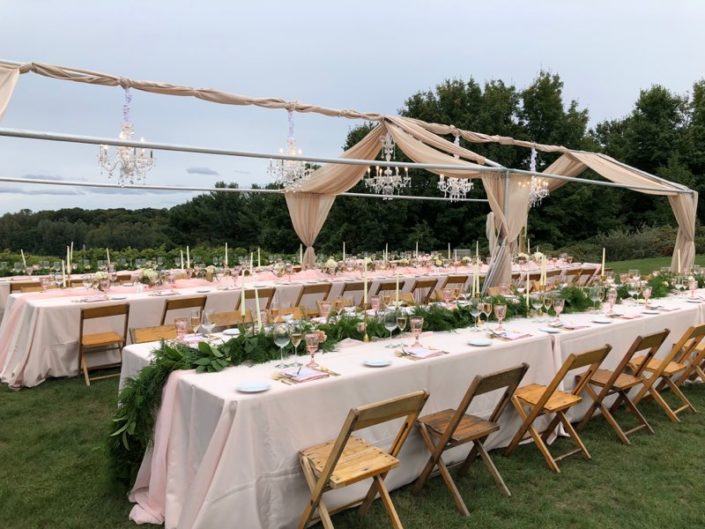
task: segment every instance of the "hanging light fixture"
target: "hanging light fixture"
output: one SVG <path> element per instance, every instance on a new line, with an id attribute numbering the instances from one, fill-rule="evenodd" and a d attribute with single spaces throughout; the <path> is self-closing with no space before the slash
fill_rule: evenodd
<path id="1" fill-rule="evenodd" d="M 312 174 L 313 170 L 304 160 L 270 160 L 267 171 L 274 179 L 275 183 L 282 185 L 285 189 L 294 190 L 304 182 Z M 286 150 L 282 149 L 279 150 L 280 154 L 286 154 L 293 157 L 300 157 L 302 154 L 302 150 L 298 148 L 294 135 L 294 128 L 293 111 L 288 109 L 288 123 L 289 127 Z"/>
<path id="2" fill-rule="evenodd" d="M 107 172 L 109 180 L 116 175 L 118 184 L 122 186 L 129 184 L 143 184 L 146 180 L 146 173 L 154 167 L 155 161 L 152 149 L 122 146 L 116 147 L 115 152 L 111 154 L 108 145 L 100 145 L 99 150 L 98 160 L 102 173 Z M 125 101 L 123 107 L 123 121 L 118 139 L 124 141 L 131 141 L 134 134 L 134 128 L 130 118 L 130 106 L 132 98 L 129 87 L 124 89 Z M 144 142 L 143 136 L 139 141 Z"/>
<path id="3" fill-rule="evenodd" d="M 443 174 L 439 174 L 438 189 L 444 193 L 444 197 L 454 201 L 466 198 L 468 192 L 473 189 L 473 182 L 468 178 L 445 177 Z M 459 135 L 456 134 L 453 143 L 457 146 L 461 145 Z M 454 154 L 455 159 L 459 159 L 459 154 Z"/>
<path id="4" fill-rule="evenodd" d="M 529 207 L 534 207 L 540 204 L 543 199 L 548 197 L 550 193 L 548 181 L 547 179 L 532 174 L 530 182 L 529 203 Z M 532 147 L 530 162 L 530 170 L 535 173 L 536 169 L 537 153 L 536 149 Z"/>
<path id="5" fill-rule="evenodd" d="M 404 175 L 401 174 L 398 167 L 392 168 L 387 166 L 383 170 L 377 165 L 374 177 L 371 173 L 371 169 L 368 168 L 364 184 L 377 194 L 385 195 L 384 200 L 390 200 L 403 189 L 409 187 L 411 180 L 408 174 L 408 169 L 404 167 Z M 394 155 L 395 145 L 391 136 L 388 132 L 382 140 L 384 157 L 385 161 L 390 162 Z"/>

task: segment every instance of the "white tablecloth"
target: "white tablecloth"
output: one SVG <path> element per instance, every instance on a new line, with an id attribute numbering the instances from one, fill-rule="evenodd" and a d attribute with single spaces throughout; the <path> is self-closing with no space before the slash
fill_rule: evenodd
<path id="1" fill-rule="evenodd" d="M 494 341 L 491 347 L 479 348 L 466 345 L 476 334 L 466 330 L 449 333 L 432 333 L 421 338 L 424 345 L 441 348 L 451 354 L 419 361 L 397 358 L 382 342 L 353 346 L 318 358 L 321 363 L 343 375 L 290 387 L 271 380 L 272 390 L 258 395 L 243 395 L 234 390 L 240 382 L 268 380 L 275 369 L 271 364 L 232 368 L 216 374 L 198 375 L 192 372 L 173 372 L 165 389 L 155 437 L 154 459 L 151 450 L 145 458 L 131 499 L 138 502 L 132 514 L 135 519 L 165 521 L 166 528 L 291 528 L 302 511 L 309 494 L 297 462 L 297 451 L 336 437 L 349 408 L 424 388 L 432 394 L 422 413 L 426 414 L 456 406 L 474 376 L 527 362 L 531 367 L 522 383 L 548 383 L 569 352 L 583 351 L 610 343 L 615 346 L 605 365 L 616 365 L 637 333 L 650 333 L 668 327 L 673 331 L 666 343 L 670 346 L 687 326 L 703 321 L 703 307 L 670 300 L 664 304 L 679 306 L 678 310 L 653 316 L 645 315 L 633 320 L 617 320 L 605 326 L 590 322 L 592 315 L 571 315 L 563 317 L 591 326 L 587 329 L 550 335 L 538 330 L 546 324 L 520 319 L 505 324 L 514 331 L 530 331 L 533 336 L 513 342 Z M 414 480 L 428 457 L 418 435 L 414 431 L 400 456 L 401 466 L 389 474 L 388 483 L 392 489 Z M 133 375 L 148 362 L 153 343 L 126 347 L 122 378 Z M 490 448 L 508 444 L 520 422 L 511 408 L 501 420 L 501 430 L 487 441 Z M 331 508 L 362 497 L 367 487 L 367 483 L 325 495 Z M 384 447 L 392 442 L 398 423 L 363 431 L 365 439 Z M 497 394 L 477 398 L 469 412 L 488 417 Z M 382 370 L 363 367 L 364 359 L 391 357 L 393 365 Z M 459 448 L 447 455 L 449 461 L 462 459 L 469 448 Z"/>

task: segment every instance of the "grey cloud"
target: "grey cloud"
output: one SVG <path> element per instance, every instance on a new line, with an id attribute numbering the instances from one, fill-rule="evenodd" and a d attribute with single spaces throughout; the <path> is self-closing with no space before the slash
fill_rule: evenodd
<path id="1" fill-rule="evenodd" d="M 77 190 L 68 188 L 60 189 L 27 189 L 19 187 L 4 186 L 0 186 L 0 193 L 30 195 L 59 195 L 63 196 L 68 195 L 82 195 L 83 193 Z"/>
<path id="2" fill-rule="evenodd" d="M 220 174 L 215 170 L 207 167 L 190 167 L 185 170 L 189 174 L 212 175 L 216 176 Z"/>
<path id="3" fill-rule="evenodd" d="M 33 180 L 40 180 L 61 181 L 65 181 L 70 179 L 62 176 L 54 175 L 29 174 L 28 174 L 24 174 L 22 178 Z M 74 178 L 70 180 L 81 181 L 85 181 L 85 178 Z"/>

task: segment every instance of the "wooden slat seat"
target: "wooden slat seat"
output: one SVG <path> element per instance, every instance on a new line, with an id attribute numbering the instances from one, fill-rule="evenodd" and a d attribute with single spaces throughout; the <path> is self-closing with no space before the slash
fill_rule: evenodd
<path id="1" fill-rule="evenodd" d="M 612 386 L 621 390 L 625 390 L 635 386 L 642 382 L 641 378 L 625 373 L 620 373 Z M 608 384 L 613 372 L 605 369 L 598 369 L 593 376 L 590 383 L 603 387 Z"/>
<path id="2" fill-rule="evenodd" d="M 337 488 L 346 486 L 368 478 L 376 474 L 386 472 L 398 466 L 399 462 L 397 458 L 355 436 L 351 436 L 342 453 L 330 477 L 331 488 Z M 312 468 L 317 478 L 322 473 L 329 456 L 335 444 L 334 440 L 304 450 L 301 455 L 309 459 Z"/>
<path id="3" fill-rule="evenodd" d="M 579 403 L 582 399 L 580 396 L 558 390 L 556 390 L 543 405 L 543 410 L 549 413 L 565 410 Z M 520 399 L 530 405 L 535 406 L 544 394 L 546 389 L 546 385 L 536 384 L 530 384 L 517 390 L 515 394 L 516 398 Z"/>
<path id="4" fill-rule="evenodd" d="M 85 347 L 96 347 L 105 346 L 117 343 L 123 345 L 123 338 L 118 333 L 111 331 L 107 332 L 88 334 L 84 334 L 81 339 L 81 344 Z"/>
<path id="5" fill-rule="evenodd" d="M 665 374 L 670 376 L 674 375 L 688 367 L 685 364 L 672 361 L 668 362 L 660 359 L 652 358 L 647 363 L 644 369 L 648 372 L 654 372 L 661 371 Z M 634 370 L 638 369 L 644 361 L 645 357 L 641 356 L 634 359 L 630 362 L 629 367 Z"/>
<path id="6" fill-rule="evenodd" d="M 487 436 L 499 430 L 498 424 L 473 415 L 463 414 L 457 427 L 450 438 L 450 444 L 453 445 L 459 444 L 469 437 L 482 437 Z M 439 436 L 443 434 L 454 417 L 456 410 L 452 409 L 447 409 L 420 418 L 419 421 L 425 424 L 434 435 Z"/>

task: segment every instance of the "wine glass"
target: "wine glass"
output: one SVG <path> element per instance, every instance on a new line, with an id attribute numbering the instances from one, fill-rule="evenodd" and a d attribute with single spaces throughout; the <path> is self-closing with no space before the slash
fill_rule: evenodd
<path id="1" fill-rule="evenodd" d="M 560 315 L 562 312 L 564 308 L 565 303 L 565 299 L 561 297 L 558 296 L 553 299 L 553 308 L 555 312 L 556 316 L 556 323 L 560 323 Z"/>
<path id="2" fill-rule="evenodd" d="M 688 288 L 690 292 L 690 297 L 694 299 L 694 293 L 698 286 L 698 281 L 694 278 L 690 278 L 688 281 Z"/>
<path id="3" fill-rule="evenodd" d="M 442 292 L 445 305 L 449 304 L 453 296 L 453 289 L 449 288 L 444 288 Z"/>
<path id="4" fill-rule="evenodd" d="M 413 335 L 415 339 L 415 341 L 412 347 L 422 347 L 419 338 L 421 333 L 423 329 L 424 319 L 423 317 L 412 317 L 410 320 L 410 328 Z"/>
<path id="5" fill-rule="evenodd" d="M 201 311 L 198 309 L 193 309 L 190 314 L 191 332 L 196 333 L 197 332 L 201 322 Z"/>
<path id="6" fill-rule="evenodd" d="M 92 286 L 94 281 L 93 276 L 89 274 L 85 274 L 83 277 L 82 282 L 83 286 L 86 290 L 90 290 Z"/>
<path id="7" fill-rule="evenodd" d="M 288 367 L 284 360 L 284 348 L 289 344 L 290 340 L 290 336 L 288 328 L 285 324 L 278 324 L 274 326 L 272 333 L 274 342 L 280 349 L 280 359 L 279 363 L 275 365 L 275 369 L 276 368 L 282 369 Z"/>
<path id="8" fill-rule="evenodd" d="M 480 315 L 481 311 L 481 301 L 477 298 L 473 298 L 469 300 L 469 312 L 474 321 L 474 325 L 472 329 L 473 332 L 479 332 L 480 330 L 478 326 L 478 319 Z"/>
<path id="9" fill-rule="evenodd" d="M 380 300 L 379 296 L 372 296 L 370 297 L 370 301 L 371 309 L 375 312 L 379 311 L 380 306 Z"/>
<path id="10" fill-rule="evenodd" d="M 290 365 L 294 367 L 299 367 L 303 365 L 298 359 L 297 354 L 297 349 L 303 338 L 303 332 L 302 328 L 300 324 L 295 323 L 290 325 L 290 329 L 289 336 L 291 343 L 293 347 L 293 361 Z"/>
<path id="11" fill-rule="evenodd" d="M 384 314 L 383 319 L 383 323 L 385 328 L 390 334 L 390 342 L 393 336 L 393 331 L 398 327 L 397 320 L 397 315 L 395 310 L 389 310 Z"/>
<path id="12" fill-rule="evenodd" d="M 531 307 L 535 310 L 536 318 L 539 319 L 542 317 L 542 313 L 543 301 L 540 295 L 538 293 L 530 295 Z"/>
<path id="13" fill-rule="evenodd" d="M 618 293 L 616 288 L 610 288 L 608 292 L 607 293 L 607 301 L 609 306 L 609 310 L 608 314 L 612 315 L 614 313 L 613 308 L 615 304 L 617 299 Z"/>
<path id="14" fill-rule="evenodd" d="M 400 336 L 401 336 L 406 328 L 407 323 L 408 319 L 407 315 L 402 311 L 397 312 L 397 328 L 398 326 L 400 332 Z"/>
<path id="15" fill-rule="evenodd" d="M 215 324 L 212 319 L 213 311 L 203 311 L 202 314 L 201 324 L 201 328 L 204 330 L 206 335 L 210 334 L 215 326 Z"/>
<path id="16" fill-rule="evenodd" d="M 507 304 L 494 304 L 494 313 L 497 318 L 499 323 L 497 327 L 496 326 L 496 331 L 500 332 L 504 331 L 502 324 L 502 322 L 506 316 L 507 308 Z"/>
<path id="17" fill-rule="evenodd" d="M 550 294 L 546 293 L 543 297 L 543 308 L 547 318 L 547 320 L 550 320 L 549 315 L 549 311 L 553 305 L 553 296 Z"/>
<path id="18" fill-rule="evenodd" d="M 176 318 L 174 321 L 176 332 L 176 337 L 178 341 L 182 341 L 187 332 L 188 324 L 189 326 L 189 321 L 185 318 Z"/>
<path id="19" fill-rule="evenodd" d="M 491 302 L 491 298 L 488 298 L 482 302 L 480 308 L 481 312 L 485 317 L 485 321 L 489 321 L 489 316 L 491 315 L 493 310 L 493 306 Z"/>
<path id="20" fill-rule="evenodd" d="M 316 331 L 312 333 L 308 333 L 305 335 L 306 347 L 308 352 L 311 356 L 311 360 L 305 366 L 314 369 L 320 366 L 315 360 L 315 355 L 318 350 L 319 342 L 319 335 Z"/>
<path id="21" fill-rule="evenodd" d="M 321 318 L 327 319 L 330 313 L 332 307 L 332 303 L 328 301 L 321 301 L 320 304 L 320 314 Z"/>
<path id="22" fill-rule="evenodd" d="M 642 291 L 642 295 L 644 298 L 644 305 L 645 309 L 649 309 L 649 300 L 651 296 L 652 292 L 652 287 L 647 284 L 648 285 L 645 285 Z"/>

